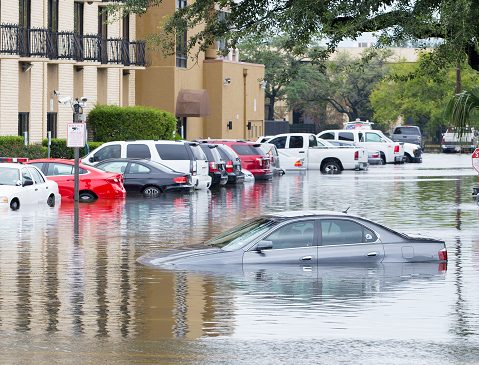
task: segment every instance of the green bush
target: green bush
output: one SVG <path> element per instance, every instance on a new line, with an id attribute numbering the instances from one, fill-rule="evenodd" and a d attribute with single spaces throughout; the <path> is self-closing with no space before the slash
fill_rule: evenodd
<path id="1" fill-rule="evenodd" d="M 172 140 L 176 127 L 176 120 L 173 114 L 168 112 L 153 108 L 140 106 L 124 107 L 105 105 L 98 105 L 88 113 L 88 121 L 89 127 L 93 134 L 95 140 L 105 141 L 104 142 L 120 140 L 151 139 L 161 139 Z"/>
<path id="2" fill-rule="evenodd" d="M 32 144 L 25 147 L 23 137 L 17 136 L 0 136 L 0 157 L 26 157 L 30 159 L 43 158 L 47 157 L 47 149 L 40 144 Z"/>
<path id="3" fill-rule="evenodd" d="M 57 158 L 74 159 L 74 149 L 66 146 L 66 139 L 51 139 L 51 145 L 50 158 Z M 86 147 L 80 150 L 80 155 L 83 156 L 87 154 L 92 150 L 104 143 L 105 142 L 88 142 L 89 149 Z M 49 146 L 48 145 L 48 139 L 44 139 L 41 144 L 45 147 Z"/>

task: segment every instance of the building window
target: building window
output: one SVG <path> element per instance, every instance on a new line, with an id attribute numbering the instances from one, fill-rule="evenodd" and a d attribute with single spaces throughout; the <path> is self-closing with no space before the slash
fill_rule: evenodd
<path id="1" fill-rule="evenodd" d="M 26 140 L 27 139 L 28 141 L 29 123 L 29 113 L 27 112 L 21 112 L 19 113 L 18 114 L 18 135 L 24 137 L 26 132 L 27 134 Z"/>
<path id="2" fill-rule="evenodd" d="M 83 35 L 84 14 L 84 4 L 80 2 L 75 2 L 74 5 L 74 33 L 78 34 L 79 35 Z"/>
<path id="3" fill-rule="evenodd" d="M 47 132 L 51 132 L 51 138 L 57 138 L 57 113 L 52 112 L 48 112 L 50 113 L 47 113 Z"/>
<path id="4" fill-rule="evenodd" d="M 48 29 L 54 32 L 58 32 L 58 17 L 59 7 L 58 0 L 48 0 Z"/>
<path id="5" fill-rule="evenodd" d="M 176 133 L 184 139 L 186 139 L 187 133 L 187 117 L 177 117 L 177 128 Z"/>
<path id="6" fill-rule="evenodd" d="M 185 29 L 176 34 L 176 67 L 187 68 L 187 29 Z M 179 9 L 185 8 L 187 5 L 187 0 L 176 0 L 176 8 Z"/>

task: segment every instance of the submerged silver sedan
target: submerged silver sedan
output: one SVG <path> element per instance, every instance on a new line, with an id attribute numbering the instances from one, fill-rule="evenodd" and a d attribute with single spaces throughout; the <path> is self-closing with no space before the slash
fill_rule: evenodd
<path id="1" fill-rule="evenodd" d="M 303 264 L 307 265 L 328 264 L 369 264 L 394 262 L 398 263 L 427 262 L 447 262 L 447 251 L 444 241 L 420 236 L 412 236 L 397 232 L 382 225 L 363 218 L 343 213 L 318 211 L 292 211 L 261 216 L 250 220 L 223 233 L 205 243 L 212 248 L 169 253 L 151 254 L 140 257 L 138 261 L 146 265 L 185 269 L 191 266 L 246 264 Z"/>

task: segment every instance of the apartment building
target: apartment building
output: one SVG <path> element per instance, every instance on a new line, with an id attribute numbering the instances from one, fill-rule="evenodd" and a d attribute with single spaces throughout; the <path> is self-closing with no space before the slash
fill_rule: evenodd
<path id="1" fill-rule="evenodd" d="M 84 97 L 88 99 L 84 112 L 85 114 L 96 104 L 135 105 L 135 72 L 145 67 L 145 43 L 136 39 L 136 18 L 132 15 L 111 17 L 104 9 L 108 2 L 98 0 L 1 0 L 0 7 L 0 135 L 16 135 L 27 136 L 30 143 L 39 141 L 47 136 L 47 132 L 51 132 L 52 137 L 66 138 L 66 124 L 72 121 L 73 115 L 71 107 L 68 102 L 62 105 L 58 101 L 68 97 L 77 98 Z"/>
<path id="2" fill-rule="evenodd" d="M 230 50 L 228 57 L 220 56 L 218 51 L 222 49 L 222 42 L 218 41 L 205 53 L 200 53 L 196 59 L 196 51 L 187 54 L 185 46 L 188 38 L 198 29 L 194 29 L 182 34 L 177 34 L 175 55 L 164 57 L 159 51 L 147 50 L 148 68 L 137 73 L 136 88 L 137 104 L 155 107 L 171 112 L 177 116 L 179 134 L 185 139 L 204 138 L 238 138 L 255 139 L 264 133 L 264 65 L 239 62 L 240 57 L 237 50 Z M 177 9 L 187 5 L 186 0 L 164 0 L 160 5 L 149 8 L 147 13 L 137 18 L 137 34 L 141 39 L 158 32 L 165 17 L 171 15 Z M 220 11 L 217 16 L 223 16 Z"/>

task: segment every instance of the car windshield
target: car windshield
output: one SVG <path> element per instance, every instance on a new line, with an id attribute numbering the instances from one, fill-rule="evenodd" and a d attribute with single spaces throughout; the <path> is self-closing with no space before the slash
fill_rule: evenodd
<path id="1" fill-rule="evenodd" d="M 8 185 L 15 186 L 20 179 L 19 172 L 19 170 L 14 168 L 4 167 L 0 167 L 0 185 Z"/>
<path id="2" fill-rule="evenodd" d="M 223 233 L 213 238 L 206 242 L 206 245 L 217 247 L 221 248 L 226 251 L 233 251 L 241 248 L 256 238 L 270 229 L 270 228 L 278 222 L 270 218 L 257 218 L 250 220 Z"/>

